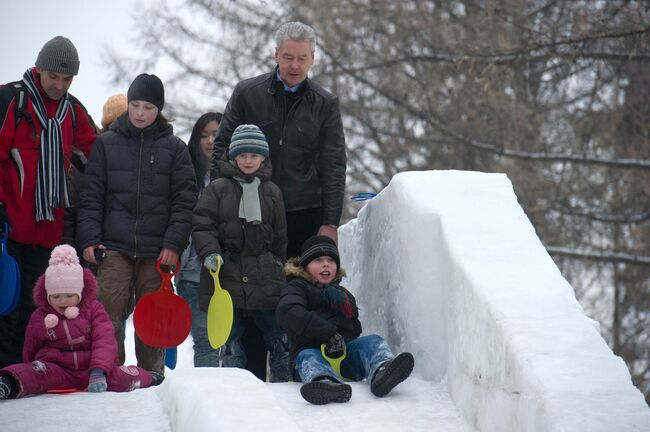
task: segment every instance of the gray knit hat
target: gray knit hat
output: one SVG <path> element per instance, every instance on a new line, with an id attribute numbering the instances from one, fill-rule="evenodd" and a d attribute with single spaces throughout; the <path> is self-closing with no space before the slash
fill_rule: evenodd
<path id="1" fill-rule="evenodd" d="M 250 124 L 244 124 L 237 127 L 234 131 L 231 137 L 231 142 L 228 151 L 228 156 L 230 160 L 235 159 L 236 156 L 243 153 L 254 153 L 259 154 L 267 158 L 269 154 L 269 147 L 263 132 L 262 132 L 258 126 Z"/>
<path id="2" fill-rule="evenodd" d="M 44 44 L 38 55 L 35 65 L 39 68 L 51 72 L 72 75 L 77 75 L 80 63 L 77 51 L 74 45 L 68 38 L 61 36 L 57 36 Z"/>

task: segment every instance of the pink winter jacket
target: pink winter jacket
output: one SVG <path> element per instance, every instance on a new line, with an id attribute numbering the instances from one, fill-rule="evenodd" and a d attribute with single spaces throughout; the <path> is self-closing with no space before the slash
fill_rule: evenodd
<path id="1" fill-rule="evenodd" d="M 32 314 L 26 331 L 23 352 L 23 361 L 29 363 L 37 360 L 55 363 L 66 369 L 75 370 L 86 370 L 98 368 L 109 372 L 113 366 L 118 363 L 117 346 L 114 335 L 114 327 L 104 307 L 96 298 L 97 290 L 97 283 L 90 270 L 84 269 L 84 285 L 81 302 L 78 306 L 79 314 L 77 318 L 69 319 L 58 313 L 48 304 L 43 275 L 39 278 L 34 288 L 34 300 L 37 308 Z M 59 321 L 55 327 L 48 329 L 45 324 L 45 318 L 49 313 L 57 316 Z"/>

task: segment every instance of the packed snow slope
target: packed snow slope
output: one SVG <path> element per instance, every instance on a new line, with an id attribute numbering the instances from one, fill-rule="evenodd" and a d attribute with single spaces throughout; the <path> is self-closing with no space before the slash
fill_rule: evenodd
<path id="1" fill-rule="evenodd" d="M 342 262 L 348 274 L 347 282 L 361 306 L 360 315 L 366 333 L 381 333 L 397 351 L 408 350 L 415 354 L 417 372 L 426 378 L 436 381 L 446 376 L 448 389 L 456 406 L 470 425 L 480 431 L 516 432 L 527 431 L 650 431 L 650 412 L 640 392 L 632 384 L 630 375 L 622 359 L 614 355 L 599 333 L 597 323 L 586 316 L 576 299 L 574 290 L 562 276 L 540 241 L 518 202 L 510 182 L 505 175 L 454 171 L 403 172 L 395 176 L 387 187 L 360 210 L 358 217 L 339 229 Z"/>
<path id="2" fill-rule="evenodd" d="M 65 432 L 72 430 L 100 432 L 336 431 L 345 430 L 419 432 L 650 432 L 650 412 L 640 392 L 633 386 L 624 362 L 614 355 L 600 336 L 597 324 L 585 316 L 572 290 L 546 252 L 518 203 L 510 182 L 505 175 L 450 171 L 399 173 L 378 196 L 362 204 L 357 218 L 339 229 L 342 264 L 348 274 L 344 282 L 357 296 L 365 334 L 377 333 L 385 336 L 395 352 L 410 350 L 417 358 L 413 375 L 384 398 L 371 396 L 366 382 L 352 383 L 352 399 L 348 404 L 310 405 L 299 396 L 300 383 L 264 384 L 245 370 L 221 368 L 192 368 L 191 337 L 178 348 L 178 367 L 168 371 L 161 386 L 127 393 L 48 395 L 0 402 L 0 432 L 46 431 Z M 135 363 L 132 325 L 127 335 L 127 364 Z"/>

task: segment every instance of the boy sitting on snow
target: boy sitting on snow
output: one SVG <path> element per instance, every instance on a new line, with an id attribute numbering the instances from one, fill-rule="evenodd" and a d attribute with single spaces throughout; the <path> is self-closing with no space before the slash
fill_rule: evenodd
<path id="1" fill-rule="evenodd" d="M 336 245 L 333 240 L 325 236 L 312 236 L 303 243 L 300 257 L 290 259 L 285 266 L 288 283 L 283 289 L 276 311 L 277 320 L 286 330 L 291 340 L 291 364 L 295 379 L 304 382 L 300 391 L 304 399 L 313 404 L 326 404 L 330 402 L 347 402 L 351 397 L 351 388 L 341 377 L 353 381 L 367 380 L 374 395 L 380 397 L 387 395 L 393 388 L 409 376 L 414 366 L 414 357 L 406 351 L 395 357 L 382 337 L 375 335 L 359 337 L 362 331 L 354 296 L 339 284 L 344 275 Z M 333 360 L 345 355 L 340 366 L 340 377 L 325 356 Z"/>

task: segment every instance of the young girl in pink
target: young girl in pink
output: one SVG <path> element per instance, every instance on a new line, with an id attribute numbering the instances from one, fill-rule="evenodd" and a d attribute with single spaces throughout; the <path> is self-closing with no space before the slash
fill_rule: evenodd
<path id="1" fill-rule="evenodd" d="M 52 252 L 47 270 L 38 280 L 34 288 L 34 300 L 37 308 L 32 314 L 26 332 L 23 350 L 23 362 L 0 369 L 0 399 L 15 398 L 44 393 L 56 389 L 85 389 L 91 392 L 115 391 L 124 392 L 159 384 L 163 378 L 162 374 L 149 372 L 136 366 L 119 366 L 113 325 L 102 304 L 96 299 L 97 289 L 96 280 L 90 271 L 81 267 L 74 248 L 68 245 L 59 245 Z"/>

